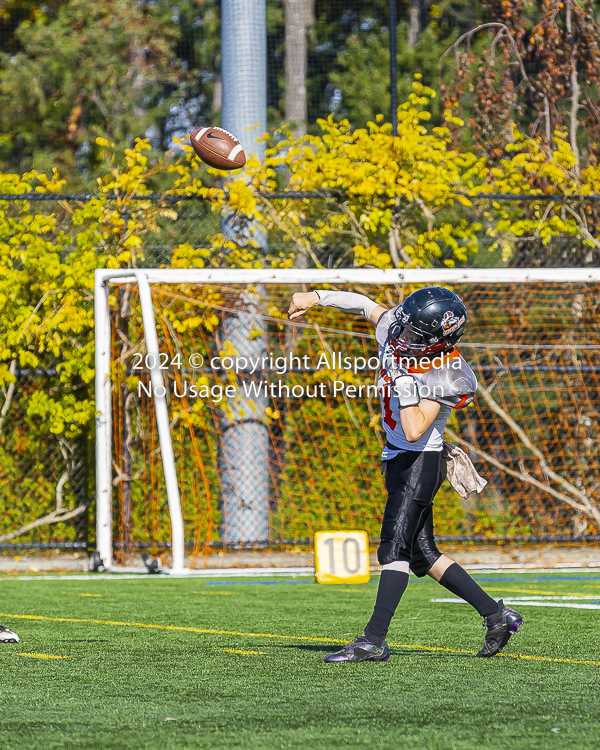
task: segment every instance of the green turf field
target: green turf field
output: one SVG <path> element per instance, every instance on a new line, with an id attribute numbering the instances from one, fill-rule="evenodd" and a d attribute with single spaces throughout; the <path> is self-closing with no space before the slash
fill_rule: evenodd
<path id="1" fill-rule="evenodd" d="M 359 632 L 371 612 L 377 581 L 361 586 L 319 586 L 307 578 L 217 579 L 171 579 L 167 578 L 47 580 L 0 579 L 0 622 L 18 631 L 22 643 L 0 646 L 1 680 L 0 747 L 10 750 L 105 748 L 157 750 L 195 748 L 365 748 L 434 750 L 592 748 L 600 747 L 600 574 L 553 572 L 539 575 L 495 574 L 477 576 L 494 597 L 573 596 L 588 598 L 541 600 L 546 606 L 519 604 L 526 624 L 508 645 L 505 656 L 484 660 L 471 657 L 482 644 L 481 620 L 467 604 L 430 602 L 433 597 L 449 597 L 446 591 L 430 581 L 412 581 L 389 633 L 392 656 L 387 664 L 322 665 L 321 656 Z M 547 602 L 594 606 L 598 609 L 550 607 Z"/>

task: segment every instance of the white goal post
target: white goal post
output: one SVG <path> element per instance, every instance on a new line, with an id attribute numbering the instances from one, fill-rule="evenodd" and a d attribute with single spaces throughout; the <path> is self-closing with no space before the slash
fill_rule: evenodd
<path id="1" fill-rule="evenodd" d="M 515 269 L 499 268 L 475 269 L 397 269 L 383 270 L 359 268 L 346 270 L 308 269 L 99 269 L 95 271 L 95 344 L 96 440 L 96 549 L 105 566 L 113 569 L 112 511 L 111 380 L 111 326 L 109 304 L 109 284 L 113 283 L 138 285 L 147 353 L 155 355 L 155 363 L 159 364 L 157 332 L 150 285 L 166 284 L 307 285 L 338 284 L 374 284 L 378 285 L 405 284 L 502 284 L 508 286 L 527 283 L 600 282 L 600 268 Z M 184 573 L 184 525 L 171 438 L 166 397 L 154 395 L 156 419 L 171 525 L 172 573 Z M 160 368 L 156 365 L 150 372 L 153 389 L 162 392 L 163 378 Z"/>

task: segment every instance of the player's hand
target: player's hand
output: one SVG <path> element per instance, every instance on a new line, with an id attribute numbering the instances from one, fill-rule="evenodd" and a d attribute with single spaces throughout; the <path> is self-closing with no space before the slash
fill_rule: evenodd
<path id="1" fill-rule="evenodd" d="M 288 311 L 288 318 L 293 319 L 301 316 L 314 306 L 318 305 L 320 299 L 318 293 L 315 291 L 305 293 L 295 293 L 292 298 Z"/>
<path id="2" fill-rule="evenodd" d="M 408 374 L 408 371 L 404 362 L 398 358 L 390 344 L 386 343 L 381 359 L 382 366 L 383 366 L 393 381 L 397 378 Z"/>

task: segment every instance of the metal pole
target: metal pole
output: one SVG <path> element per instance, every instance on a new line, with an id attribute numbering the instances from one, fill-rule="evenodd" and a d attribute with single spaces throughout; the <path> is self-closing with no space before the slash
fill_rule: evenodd
<path id="1" fill-rule="evenodd" d="M 131 437 L 128 426 L 128 409 L 127 404 L 130 393 L 126 382 L 122 382 L 121 387 L 121 472 L 127 478 L 120 482 L 122 543 L 120 554 L 121 558 L 127 558 L 131 553 L 131 539 L 132 503 L 131 480 L 131 455 L 129 443 Z M 125 341 L 129 338 L 129 299 L 124 297 L 129 293 L 123 287 L 119 296 L 119 305 L 121 309 L 121 318 L 118 324 Z M 129 377 L 132 373 L 128 365 L 124 375 Z M 126 308 L 122 307 L 125 302 Z"/>
<path id="2" fill-rule="evenodd" d="M 269 462 L 270 440 L 265 412 L 268 399 L 240 396 L 231 405 L 231 411 L 222 414 L 222 439 L 220 443 L 219 465 L 222 493 L 221 536 L 225 542 L 242 542 L 263 541 L 269 539 Z M 221 7 L 221 40 L 223 101 L 221 117 L 221 125 L 238 137 L 248 155 L 253 154 L 261 161 L 264 156 L 266 143 L 260 140 L 267 128 L 266 45 L 266 0 L 223 0 Z M 224 337 L 235 349 L 238 356 L 263 356 L 267 354 L 267 333 L 263 316 L 265 307 L 265 289 L 259 285 L 253 294 L 242 290 L 238 298 L 239 311 L 224 315 L 223 328 Z M 222 231 L 226 238 L 243 246 L 255 242 L 266 253 L 268 237 L 256 222 L 231 213 L 222 217 Z"/>
<path id="3" fill-rule="evenodd" d="M 223 0 L 221 7 L 222 102 L 221 125 L 235 135 L 242 144 L 247 155 L 255 154 L 262 161 L 266 145 L 260 140 L 267 128 L 266 77 L 266 0 Z"/>
<path id="4" fill-rule="evenodd" d="M 169 419 L 166 398 L 166 391 L 160 367 L 160 361 L 155 319 L 149 282 L 144 272 L 136 271 L 135 273 L 138 283 L 147 354 L 154 362 L 150 370 L 153 398 L 155 406 L 158 432 L 172 529 L 171 536 L 172 572 L 180 574 L 184 572 L 184 526 L 174 457 L 171 439 Z"/>
<path id="5" fill-rule="evenodd" d="M 396 43 L 397 13 L 396 0 L 389 0 L 389 43 L 390 65 L 390 83 L 391 105 L 391 112 L 392 134 L 397 136 L 397 114 L 398 104 L 397 81 L 397 65 L 396 60 L 397 54 Z"/>
<path id="6" fill-rule="evenodd" d="M 111 404 L 110 360 L 111 350 L 111 335 L 108 296 L 108 287 L 104 269 L 95 270 L 95 366 L 96 426 L 96 549 L 104 565 L 108 568 L 112 563 L 112 503 Z"/>
<path id="7" fill-rule="evenodd" d="M 127 382 L 122 382 L 121 387 L 121 401 L 122 405 L 121 424 L 121 471 L 126 478 L 120 484 L 122 543 L 120 551 L 121 561 L 131 555 L 131 520 L 132 508 L 131 485 L 131 456 L 129 446 L 129 435 L 127 429 L 127 400 L 129 393 Z M 129 309 L 128 292 L 121 288 L 119 298 L 119 307 L 121 311 L 121 318 L 117 324 L 124 337 L 123 341 L 128 341 L 129 331 Z M 120 208 L 123 224 L 121 236 L 121 241 L 123 250 L 127 234 L 129 216 L 127 203 L 122 203 Z M 124 298 L 127 298 L 127 307 L 123 307 Z M 131 375 L 130 371 L 126 371 L 125 375 Z"/>

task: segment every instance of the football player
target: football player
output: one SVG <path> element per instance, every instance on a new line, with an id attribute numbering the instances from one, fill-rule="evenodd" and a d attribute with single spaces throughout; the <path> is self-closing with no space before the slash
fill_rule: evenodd
<path id="1" fill-rule="evenodd" d="M 361 314 L 375 326 L 381 365 L 378 386 L 383 412 L 382 422 L 387 440 L 382 454 L 387 495 L 377 556 L 382 569 L 374 611 L 362 634 L 340 650 L 326 657 L 324 662 L 388 661 L 389 649 L 385 639 L 391 620 L 409 581 L 409 568 L 418 578 L 428 575 L 448 590 L 471 604 L 484 619 L 485 641 L 477 657 L 490 657 L 499 653 L 524 620 L 519 613 L 492 598 L 455 562 L 438 550 L 434 539 L 433 500 L 445 478 L 445 462 L 442 457 L 444 428 L 452 409 L 465 408 L 472 400 L 478 385 L 474 373 L 455 347 L 464 332 L 467 319 L 467 308 L 457 295 L 444 287 L 427 287 L 412 293 L 398 306 L 387 309 L 363 295 L 349 292 L 320 290 L 294 294 L 288 312 L 289 319 L 297 318 L 316 305 L 334 307 L 353 314 Z"/>
<path id="2" fill-rule="evenodd" d="M 9 628 L 4 626 L 0 625 L 0 643 L 18 643 L 20 639 L 18 635 Z"/>

